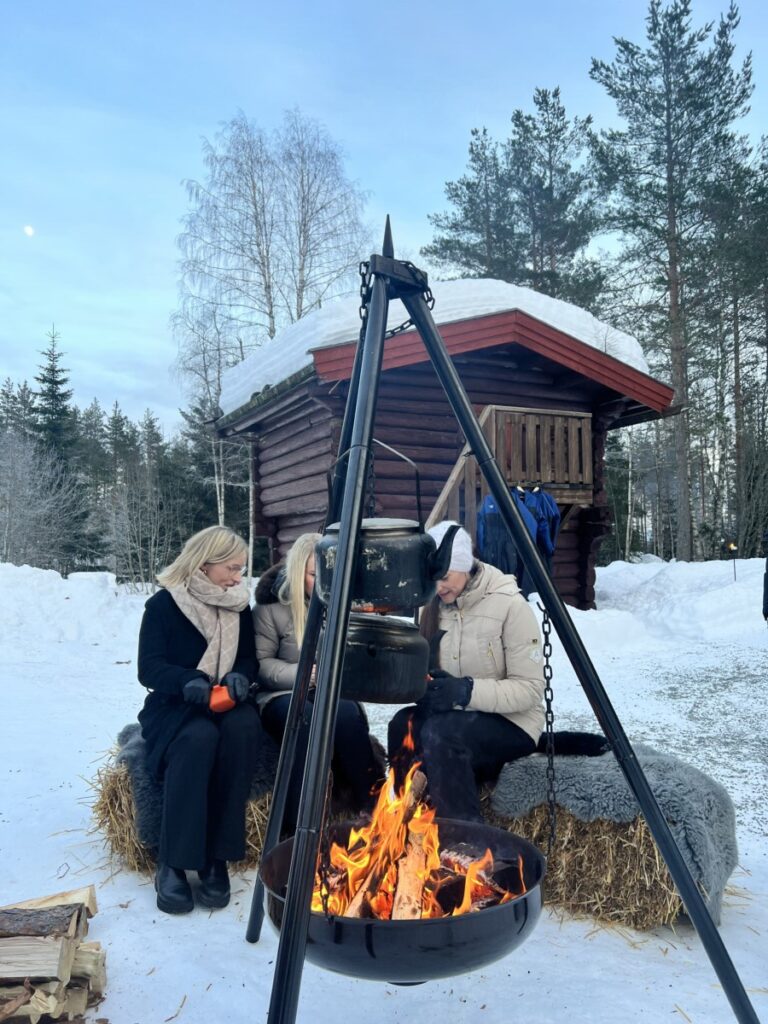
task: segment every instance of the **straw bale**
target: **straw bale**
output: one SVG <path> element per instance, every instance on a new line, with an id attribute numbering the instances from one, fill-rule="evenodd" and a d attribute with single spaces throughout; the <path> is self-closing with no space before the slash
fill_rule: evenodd
<path id="1" fill-rule="evenodd" d="M 576 916 L 590 916 L 605 924 L 623 925 L 643 930 L 673 923 L 684 909 L 664 861 L 642 815 L 627 824 L 601 820 L 586 823 L 558 805 L 556 843 L 548 862 L 544 890 L 547 903 Z M 92 783 L 95 794 L 93 809 L 94 827 L 102 833 L 107 850 L 132 870 L 146 874 L 154 872 L 155 852 L 140 842 L 135 825 L 135 808 L 128 769 L 110 759 L 98 772 Z M 490 824 L 520 835 L 546 851 L 549 832 L 548 806 L 539 806 L 521 818 L 505 819 L 491 811 L 488 791 L 483 796 L 483 811 Z M 246 810 L 246 857 L 237 868 L 255 868 L 259 863 L 269 812 L 270 794 L 248 802 Z"/>
<path id="2" fill-rule="evenodd" d="M 101 832 L 108 851 L 132 870 L 144 874 L 153 874 L 157 853 L 139 840 L 136 825 L 136 811 L 128 768 L 125 764 L 116 765 L 111 759 L 99 769 L 91 784 L 95 797 L 92 807 L 94 829 Z M 235 867 L 242 869 L 258 866 L 269 812 L 270 794 L 249 801 L 246 808 L 246 858 Z"/>
<path id="3" fill-rule="evenodd" d="M 641 930 L 672 924 L 683 910 L 683 904 L 644 818 L 639 816 L 627 824 L 601 819 L 586 823 L 558 804 L 555 846 L 548 860 L 544 891 L 545 901 L 575 916 L 589 915 L 602 923 L 627 926 Z M 543 804 L 522 817 L 513 819 L 501 818 L 492 811 L 486 794 L 483 807 L 489 823 L 527 839 L 546 852 L 549 833 L 549 807 Z"/>

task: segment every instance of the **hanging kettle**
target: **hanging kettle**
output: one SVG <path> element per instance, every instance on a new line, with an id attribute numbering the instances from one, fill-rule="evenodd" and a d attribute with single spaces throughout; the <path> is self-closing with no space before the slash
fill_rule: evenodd
<path id="1" fill-rule="evenodd" d="M 353 613 L 349 619 L 341 679 L 341 693 L 344 698 L 366 702 L 400 704 L 418 701 L 426 692 L 429 656 L 429 645 L 415 624 L 397 617 L 374 614 Z"/>
<path id="2" fill-rule="evenodd" d="M 352 583 L 353 606 L 383 613 L 406 613 L 429 602 L 436 592 L 436 584 L 449 570 L 453 539 L 459 525 L 449 527 L 438 548 L 433 539 L 423 528 L 419 476 L 415 463 L 388 446 L 382 445 L 412 466 L 416 480 L 417 520 L 386 518 L 363 518 L 359 535 L 356 570 Z M 326 605 L 329 600 L 338 546 L 340 523 L 335 523 L 326 527 L 326 532 L 315 548 L 315 587 L 321 601 Z"/>

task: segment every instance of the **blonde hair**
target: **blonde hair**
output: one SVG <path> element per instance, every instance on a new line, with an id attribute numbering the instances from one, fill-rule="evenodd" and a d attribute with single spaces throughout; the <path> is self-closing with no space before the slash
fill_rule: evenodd
<path id="1" fill-rule="evenodd" d="M 307 562 L 314 553 L 316 543 L 321 539 L 320 533 L 306 533 L 297 537 L 286 558 L 285 578 L 278 592 L 279 603 L 290 606 L 297 646 L 301 646 L 306 621 L 307 609 L 305 590 L 305 574 Z"/>
<path id="2" fill-rule="evenodd" d="M 211 526 L 196 533 L 189 538 L 177 558 L 156 577 L 158 584 L 162 587 L 168 588 L 187 584 L 194 573 L 207 563 L 220 563 L 236 557 L 244 559 L 247 552 L 247 545 L 243 538 L 228 527 L 218 526 Z"/>

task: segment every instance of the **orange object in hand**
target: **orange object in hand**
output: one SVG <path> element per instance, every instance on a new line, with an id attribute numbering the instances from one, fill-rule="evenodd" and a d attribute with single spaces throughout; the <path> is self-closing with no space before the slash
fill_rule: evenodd
<path id="1" fill-rule="evenodd" d="M 209 701 L 209 707 L 212 712 L 220 713 L 225 712 L 234 707 L 236 702 L 230 696 L 227 686 L 218 684 L 211 687 Z"/>

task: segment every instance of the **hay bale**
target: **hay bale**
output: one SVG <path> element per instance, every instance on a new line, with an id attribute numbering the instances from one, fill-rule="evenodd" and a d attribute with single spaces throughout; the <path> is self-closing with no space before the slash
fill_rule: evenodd
<path id="1" fill-rule="evenodd" d="M 601 819 L 586 823 L 558 804 L 555 846 L 548 861 L 544 890 L 546 901 L 575 916 L 589 915 L 601 922 L 644 930 L 673 923 L 685 908 L 644 818 L 640 816 L 625 824 Z M 538 806 L 524 816 L 512 819 L 500 817 L 491 810 L 487 793 L 484 798 L 484 811 L 490 824 L 526 838 L 545 851 L 549 835 L 549 810 L 547 805 Z"/>
<path id="2" fill-rule="evenodd" d="M 156 861 L 156 851 L 140 841 L 136 825 L 136 810 L 128 767 L 124 764 L 116 764 L 112 756 L 105 765 L 99 769 L 91 784 L 95 797 L 92 807 L 94 830 L 100 831 L 110 855 L 120 860 L 131 870 L 145 874 L 153 874 Z M 246 807 L 246 858 L 235 867 L 243 869 L 257 866 L 259 862 L 269 813 L 270 793 L 249 801 Z"/>

